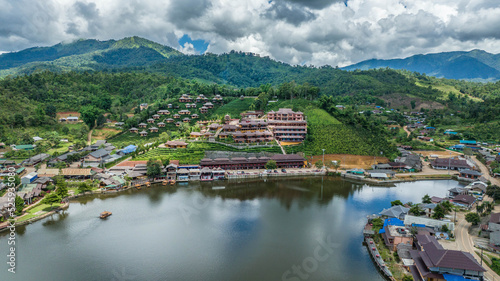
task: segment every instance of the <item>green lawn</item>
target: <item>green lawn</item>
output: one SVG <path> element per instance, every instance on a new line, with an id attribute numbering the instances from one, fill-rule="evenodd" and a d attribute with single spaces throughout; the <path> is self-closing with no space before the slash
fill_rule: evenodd
<path id="1" fill-rule="evenodd" d="M 47 204 L 46 204 L 41 203 L 36 206 L 27 210 L 27 214 L 22 217 L 22 218 L 17 221 L 20 222 L 25 221 L 27 220 L 38 216 L 42 214 L 50 211 L 56 208 L 61 206 L 62 205 L 58 203 L 54 204 L 51 206 Z M 36 214 L 36 213 L 38 212 L 42 212 L 44 213 Z"/>
<path id="2" fill-rule="evenodd" d="M 240 113 L 249 110 L 250 105 L 254 102 L 254 99 L 250 98 L 246 98 L 242 100 L 236 99 L 218 108 L 213 112 L 212 116 L 214 119 L 217 115 L 222 117 L 228 114 L 233 118 L 240 118 Z"/>

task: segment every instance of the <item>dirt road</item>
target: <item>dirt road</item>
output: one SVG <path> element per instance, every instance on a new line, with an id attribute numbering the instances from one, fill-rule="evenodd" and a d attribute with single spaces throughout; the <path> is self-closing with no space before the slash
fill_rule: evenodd
<path id="1" fill-rule="evenodd" d="M 500 180 L 489 175 L 489 169 L 482 163 L 478 160 L 477 160 L 476 156 L 472 156 L 473 159 L 479 168 L 484 177 L 490 181 L 493 184 L 500 186 Z"/>
<path id="2" fill-rule="evenodd" d="M 407 137 L 409 137 L 411 133 L 408 129 L 407 126 L 404 126 L 403 128 L 406 133 L 407 133 Z"/>

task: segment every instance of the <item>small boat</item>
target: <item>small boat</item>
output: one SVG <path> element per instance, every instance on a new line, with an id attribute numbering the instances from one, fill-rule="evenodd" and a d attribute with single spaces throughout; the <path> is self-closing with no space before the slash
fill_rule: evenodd
<path id="1" fill-rule="evenodd" d="M 163 182 L 162 180 L 162 185 L 168 185 L 168 180 L 164 180 Z"/>
<path id="2" fill-rule="evenodd" d="M 100 218 L 103 219 L 108 217 L 112 215 L 112 213 L 108 211 L 105 211 L 100 214 Z"/>
<path id="3" fill-rule="evenodd" d="M 171 180 L 170 183 L 170 185 L 173 185 L 177 182 L 175 180 Z"/>
<path id="4" fill-rule="evenodd" d="M 150 182 L 146 182 L 145 184 L 148 188 L 149 186 L 150 188 L 151 184 Z"/>
<path id="5" fill-rule="evenodd" d="M 141 185 L 140 184 L 136 184 L 135 186 L 139 191 L 141 189 Z"/>

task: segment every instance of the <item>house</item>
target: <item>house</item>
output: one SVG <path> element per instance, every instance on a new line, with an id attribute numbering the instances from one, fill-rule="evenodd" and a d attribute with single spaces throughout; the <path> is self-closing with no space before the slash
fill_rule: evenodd
<path id="1" fill-rule="evenodd" d="M 219 168 L 217 169 L 213 169 L 212 172 L 212 176 L 213 180 L 224 180 L 225 178 L 225 171 Z"/>
<path id="2" fill-rule="evenodd" d="M 141 123 L 137 126 L 139 126 L 139 128 L 146 128 L 147 126 L 147 124 L 145 123 Z"/>
<path id="3" fill-rule="evenodd" d="M 196 103 L 192 103 L 191 106 L 191 108 L 196 108 L 197 107 Z"/>
<path id="4" fill-rule="evenodd" d="M 205 167 L 201 169 L 201 175 L 200 177 L 201 181 L 211 181 L 213 180 L 212 175 L 212 169 L 208 168 L 209 167 Z"/>
<path id="5" fill-rule="evenodd" d="M 409 215 L 409 214 L 405 216 L 404 221 L 404 225 L 408 226 L 412 226 L 417 225 L 424 226 L 433 230 L 437 231 L 441 230 L 444 225 L 451 231 L 455 231 L 455 225 L 453 222 L 444 220 L 438 220 L 430 218 L 424 217 L 419 217 L 411 215 Z"/>
<path id="6" fill-rule="evenodd" d="M 419 208 L 423 210 L 424 211 L 426 216 L 430 218 L 432 214 L 434 209 L 437 205 L 436 203 L 421 203 L 423 204 L 418 204 Z"/>
<path id="7" fill-rule="evenodd" d="M 409 210 L 410 209 L 399 205 L 392 206 L 392 207 L 388 209 L 385 209 L 379 213 L 382 216 L 390 218 L 396 218 L 402 220 L 403 220 L 406 215 L 408 214 Z"/>
<path id="8" fill-rule="evenodd" d="M 126 123 L 122 122 L 117 122 L 113 124 L 115 125 L 113 126 L 120 127 L 122 126 Z"/>
<path id="9" fill-rule="evenodd" d="M 181 141 L 167 141 L 165 144 L 166 147 L 169 148 L 175 148 L 173 149 L 182 148 L 187 148 L 188 143 Z"/>
<path id="10" fill-rule="evenodd" d="M 492 213 L 488 224 L 488 231 L 492 231 L 492 232 L 496 231 L 500 232 L 500 213 Z"/>
<path id="11" fill-rule="evenodd" d="M 147 121 L 147 123 L 151 123 L 151 124 L 155 122 L 156 121 L 152 118 L 148 118 Z"/>
<path id="12" fill-rule="evenodd" d="M 189 181 L 189 170 L 187 169 L 182 168 L 177 170 L 177 181 L 180 182 L 184 182 Z"/>
<path id="13" fill-rule="evenodd" d="M 199 132 L 191 132 L 190 134 L 190 138 L 198 138 L 203 136 L 203 134 Z"/>
<path id="14" fill-rule="evenodd" d="M 406 244 L 413 245 L 413 236 L 408 228 L 404 226 L 390 225 L 386 225 L 384 228 L 385 231 L 382 234 L 385 243 L 388 248 L 392 251 L 396 251 L 398 244 Z"/>
<path id="15" fill-rule="evenodd" d="M 186 104 L 186 108 L 191 108 L 191 104 L 187 103 Z"/>
<path id="16" fill-rule="evenodd" d="M 80 119 L 78 117 L 74 116 L 70 116 L 66 118 L 66 121 L 71 122 L 76 122 Z"/>
<path id="17" fill-rule="evenodd" d="M 90 145 L 90 149 L 91 151 L 95 151 L 99 149 L 101 146 L 105 146 L 106 144 L 106 140 L 97 140 L 96 142 Z"/>
<path id="18" fill-rule="evenodd" d="M 149 134 L 145 131 L 142 131 L 139 133 L 141 137 L 145 137 Z"/>
<path id="19" fill-rule="evenodd" d="M 368 175 L 372 178 L 379 179 L 384 179 L 391 178 L 395 176 L 396 172 L 395 172 L 391 170 L 385 170 L 379 169 L 381 170 L 370 170 L 366 171 Z"/>
<path id="20" fill-rule="evenodd" d="M 201 176 L 201 172 L 200 169 L 190 169 L 189 172 L 189 180 L 192 181 L 199 181 Z"/>
<path id="21" fill-rule="evenodd" d="M 461 194 L 456 196 L 450 201 L 456 205 L 470 209 L 469 208 L 475 203 L 476 199 L 474 196 Z"/>
<path id="22" fill-rule="evenodd" d="M 37 171 L 39 178 L 39 179 L 43 177 L 46 178 L 51 178 L 60 174 L 60 170 L 59 169 L 55 169 L 48 168 L 44 169 L 38 169 Z"/>
<path id="23" fill-rule="evenodd" d="M 48 154 L 43 153 L 39 154 L 29 158 L 29 159 L 23 161 L 23 163 L 27 166 L 33 166 L 38 164 L 42 162 L 51 157 L 49 154 Z"/>
<path id="24" fill-rule="evenodd" d="M 180 110 L 178 113 L 181 115 L 189 115 L 192 113 L 188 110 Z"/>
<path id="25" fill-rule="evenodd" d="M 84 161 L 87 162 L 92 162 L 103 163 L 112 158 L 109 155 L 109 151 L 108 151 L 103 148 L 102 148 L 98 150 L 90 153 L 84 157 Z"/>
<path id="26" fill-rule="evenodd" d="M 14 150 L 33 150 L 35 147 L 35 145 L 29 144 L 25 145 L 16 145 L 14 146 Z"/>
<path id="27" fill-rule="evenodd" d="M 151 133 L 157 132 L 160 130 L 156 127 L 153 127 L 149 128 L 149 129 Z"/>
<path id="28" fill-rule="evenodd" d="M 466 280 L 464 279 L 483 280 L 484 273 L 486 271 L 474 258 L 471 253 L 454 250 L 446 250 L 437 242 L 435 237 L 428 235 L 426 235 L 425 239 L 431 242 L 422 243 L 422 250 L 413 250 L 409 252 L 416 265 L 409 267 L 415 280 Z M 419 239 L 423 239 L 420 235 Z M 461 277 L 461 279 L 456 278 Z"/>
<path id="29" fill-rule="evenodd" d="M 167 165 L 165 169 L 167 174 L 167 180 L 173 180 L 175 181 L 177 177 L 177 167 L 179 167 L 175 164 L 174 164 L 170 163 L 172 164 Z"/>
<path id="30" fill-rule="evenodd" d="M 190 119 L 188 118 L 184 118 L 183 121 L 185 123 L 189 123 L 190 121 Z"/>
<path id="31" fill-rule="evenodd" d="M 43 138 L 36 136 L 34 137 L 33 138 L 34 143 L 35 142 L 43 140 Z"/>
<path id="32" fill-rule="evenodd" d="M 155 114 L 151 116 L 153 117 L 151 118 L 156 119 L 160 119 L 160 115 L 159 114 Z"/>
<path id="33" fill-rule="evenodd" d="M 450 158 L 436 158 L 430 163 L 433 169 L 444 169 L 457 170 L 459 171 L 468 169 L 472 168 L 469 165 L 466 160 Z"/>
<path id="34" fill-rule="evenodd" d="M 21 184 L 25 185 L 26 184 L 30 184 L 35 181 L 38 177 L 38 174 L 35 172 L 33 172 L 26 175 L 21 178 Z"/>
<path id="35" fill-rule="evenodd" d="M 64 177 L 64 178 L 81 179 L 88 179 L 92 177 L 93 173 L 91 169 L 89 168 L 82 169 L 74 168 L 66 168 L 61 170 L 61 175 L 65 176 Z"/>
<path id="36" fill-rule="evenodd" d="M 158 113 L 160 115 L 170 115 L 170 111 L 168 110 L 159 110 Z"/>
<path id="37" fill-rule="evenodd" d="M 177 122 L 174 124 L 178 127 L 180 127 L 181 123 L 182 122 Z"/>
<path id="38" fill-rule="evenodd" d="M 172 123 L 175 121 L 171 118 L 169 118 L 164 120 L 166 121 L 164 122 L 168 123 Z"/>
<path id="39" fill-rule="evenodd" d="M 209 113 L 208 112 L 208 107 L 204 106 L 203 105 L 200 109 L 200 113 L 203 114 Z"/>
<path id="40" fill-rule="evenodd" d="M 203 106 L 209 109 L 211 109 L 215 106 L 210 102 L 206 102 L 208 103 L 203 104 Z"/>
<path id="41" fill-rule="evenodd" d="M 431 202 L 435 204 L 438 204 L 444 201 L 445 199 L 440 197 L 432 196 L 431 198 Z"/>
<path id="42" fill-rule="evenodd" d="M 200 117 L 199 116 L 198 114 L 192 114 L 191 117 L 192 119 L 196 119 Z"/>
<path id="43" fill-rule="evenodd" d="M 167 107 L 169 108 L 173 108 L 173 105 L 172 104 L 168 104 Z"/>
<path id="44" fill-rule="evenodd" d="M 28 205 L 32 203 L 32 199 L 39 196 L 42 190 L 41 189 L 42 184 L 31 183 L 29 184 L 23 184 L 21 188 L 17 193 L 17 196 L 21 197 L 25 202 Z"/>
<path id="45" fill-rule="evenodd" d="M 180 116 L 179 114 L 175 114 L 174 113 L 173 118 L 177 119 L 181 117 Z"/>
<path id="46" fill-rule="evenodd" d="M 486 193 L 487 188 L 487 184 L 483 182 L 479 181 L 472 183 L 465 187 L 468 190 L 469 194 L 477 194 L 482 195 Z"/>
<path id="47" fill-rule="evenodd" d="M 137 128 L 133 127 L 128 130 L 132 133 L 138 133 L 139 131 Z"/>
<path id="48" fill-rule="evenodd" d="M 457 187 L 452 188 L 448 190 L 449 192 L 448 198 L 453 198 L 457 196 L 457 195 L 466 194 L 468 193 L 466 189 L 462 187 L 457 186 Z"/>
<path id="49" fill-rule="evenodd" d="M 475 180 L 479 179 L 482 175 L 480 172 L 469 169 L 464 169 L 459 172 L 459 179 L 468 180 Z"/>
<path id="50" fill-rule="evenodd" d="M 129 154 L 133 152 L 137 149 L 137 146 L 133 145 L 128 145 L 128 146 L 118 151 L 117 154 L 119 154 L 121 156 Z"/>
<path id="51" fill-rule="evenodd" d="M 148 108 L 148 104 L 147 103 L 143 103 L 141 104 L 140 105 L 140 109 L 141 111 Z"/>
<path id="52" fill-rule="evenodd" d="M 167 125 L 163 122 L 160 122 L 156 125 L 158 125 L 158 127 L 162 128 L 166 126 Z"/>
<path id="53" fill-rule="evenodd" d="M 422 162 L 420 156 L 416 154 L 408 154 L 405 156 L 397 157 L 395 160 L 395 162 L 399 163 L 403 163 L 405 164 L 407 168 L 412 169 L 415 171 L 421 171 L 422 169 Z"/>

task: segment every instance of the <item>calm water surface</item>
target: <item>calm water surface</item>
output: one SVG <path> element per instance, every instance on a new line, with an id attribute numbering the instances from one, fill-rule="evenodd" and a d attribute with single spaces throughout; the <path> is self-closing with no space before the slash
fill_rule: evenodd
<path id="1" fill-rule="evenodd" d="M 18 229 L 16 244 L 17 263 L 16 274 L 7 273 L 7 259 L 8 249 L 6 233 L 0 234 L 0 253 L 4 261 L 0 266 L 0 280 L 244 280 L 383 280 L 372 263 L 366 249 L 362 245 L 362 230 L 367 216 L 390 206 L 390 201 L 395 200 L 418 202 L 423 195 L 445 196 L 448 189 L 458 185 L 453 181 L 427 181 L 397 184 L 393 187 L 379 187 L 353 183 L 337 179 L 315 177 L 315 178 L 236 182 L 191 183 L 177 188 L 158 186 L 139 191 L 127 191 L 119 194 L 80 198 L 63 213 Z M 97 216 L 104 210 L 113 211 L 113 216 L 101 221 Z"/>

